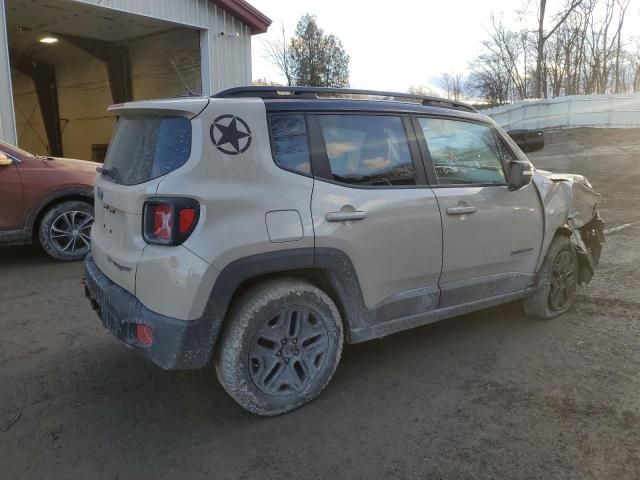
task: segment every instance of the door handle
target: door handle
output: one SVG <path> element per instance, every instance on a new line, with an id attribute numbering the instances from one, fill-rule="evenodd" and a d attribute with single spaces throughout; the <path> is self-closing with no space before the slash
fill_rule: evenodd
<path id="1" fill-rule="evenodd" d="M 472 206 L 466 206 L 462 207 L 450 207 L 446 209 L 446 213 L 449 215 L 459 215 L 470 214 L 476 212 L 476 207 Z"/>
<path id="2" fill-rule="evenodd" d="M 337 222 L 346 221 L 361 220 L 367 217 L 365 211 L 338 211 L 336 212 L 328 212 L 325 217 L 328 222 Z"/>

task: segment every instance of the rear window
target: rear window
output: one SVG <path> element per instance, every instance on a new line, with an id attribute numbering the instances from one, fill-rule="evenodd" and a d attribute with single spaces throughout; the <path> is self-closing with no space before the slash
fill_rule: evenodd
<path id="1" fill-rule="evenodd" d="M 128 118 L 120 117 L 105 160 L 103 174 L 116 183 L 127 185 L 136 185 L 167 174 L 184 165 L 190 156 L 191 150 L 191 138 L 192 132 L 190 120 L 184 117 L 174 116 L 138 116 Z"/>

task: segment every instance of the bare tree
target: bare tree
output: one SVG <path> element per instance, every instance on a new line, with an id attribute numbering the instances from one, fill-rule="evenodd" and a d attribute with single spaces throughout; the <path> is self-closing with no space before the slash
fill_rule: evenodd
<path id="1" fill-rule="evenodd" d="M 629 81 L 630 89 L 634 92 L 640 92 L 640 39 L 637 39 L 636 49 L 634 53 L 629 52 L 629 61 L 628 65 L 629 75 Z"/>
<path id="2" fill-rule="evenodd" d="M 270 80 L 266 77 L 262 77 L 264 78 L 259 78 L 253 81 L 252 84 L 256 86 L 282 86 L 282 84 L 280 83 L 274 82 Z"/>
<path id="3" fill-rule="evenodd" d="M 630 0 L 616 0 L 619 10 L 618 27 L 616 32 L 617 44 L 615 62 L 615 93 L 620 93 L 622 90 L 622 86 L 623 78 L 621 74 L 621 56 L 623 55 L 622 50 L 622 29 L 626 13 Z"/>
<path id="4" fill-rule="evenodd" d="M 423 85 L 411 85 L 408 89 L 408 93 L 415 95 L 428 96 L 436 96 L 436 94 L 430 87 Z"/>
<path id="5" fill-rule="evenodd" d="M 624 34 L 625 19 L 631 0 L 566 0 L 565 9 L 554 17 L 552 30 L 544 29 L 546 1 L 535 0 L 540 3 L 538 31 L 534 32 L 509 28 L 501 21 L 492 16 L 487 39 L 482 42 L 484 51 L 477 60 L 470 65 L 472 72 L 471 86 L 480 87 L 494 101 L 503 94 L 497 94 L 503 88 L 508 88 L 507 97 L 512 100 L 523 99 L 531 96 L 542 97 L 566 95 L 635 91 L 640 90 L 640 39 L 636 50 L 627 47 L 628 41 Z M 529 3 L 523 9 L 516 12 L 521 20 L 525 16 Z M 496 81 L 483 74 L 489 71 L 498 76 Z M 488 64 L 483 67 L 478 59 L 484 59 Z M 508 82 L 501 76 L 508 75 Z M 538 48 L 542 45 L 542 55 Z"/>
<path id="6" fill-rule="evenodd" d="M 439 82 L 439 86 L 445 91 L 448 99 L 452 99 L 459 102 L 463 92 L 464 79 L 462 73 L 443 73 L 440 78 Z"/>
<path id="7" fill-rule="evenodd" d="M 585 63 L 583 67 L 584 82 L 583 91 L 588 94 L 596 93 L 603 94 L 607 92 L 610 84 L 610 80 L 613 72 L 612 59 L 614 52 L 616 41 L 616 36 L 611 37 L 610 32 L 615 13 L 615 0 L 607 0 L 605 5 L 604 16 L 600 19 L 596 18 L 594 9 L 590 8 L 588 19 L 589 30 L 585 42 Z M 595 0 L 593 0 L 593 5 L 595 5 Z"/>
<path id="8" fill-rule="evenodd" d="M 271 40 L 264 41 L 265 49 L 265 53 L 264 57 L 276 67 L 285 78 L 289 87 L 293 84 L 293 70 L 291 54 L 290 53 L 285 28 L 283 23 L 281 23 L 280 28 L 281 37 Z"/>
<path id="9" fill-rule="evenodd" d="M 555 16 L 556 20 L 555 24 L 549 31 L 545 33 L 544 23 L 545 23 L 546 6 L 547 0 L 540 0 L 538 12 L 537 48 L 535 79 L 535 94 L 536 98 L 541 98 L 543 91 L 543 75 L 544 51 L 545 43 L 567 19 L 576 8 L 581 4 L 583 0 L 570 0 L 570 2 L 564 11 Z"/>
<path id="10" fill-rule="evenodd" d="M 527 64 L 527 50 L 530 44 L 528 32 L 524 31 L 518 32 L 511 31 L 507 29 L 501 20 L 497 20 L 493 15 L 491 16 L 492 28 L 489 39 L 483 42 L 484 47 L 493 54 L 502 63 L 505 70 L 509 73 L 513 96 L 522 99 L 527 98 L 527 78 L 526 74 Z"/>
<path id="11" fill-rule="evenodd" d="M 505 68 L 503 63 L 499 57 L 494 53 L 489 52 L 481 55 L 469 65 L 470 71 L 470 75 L 466 84 L 468 96 L 478 96 L 483 98 L 488 105 L 492 106 L 504 104 L 509 100 L 511 75 Z"/>

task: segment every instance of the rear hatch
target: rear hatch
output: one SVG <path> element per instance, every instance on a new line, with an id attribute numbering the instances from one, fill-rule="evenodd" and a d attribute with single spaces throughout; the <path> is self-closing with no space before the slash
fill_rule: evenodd
<path id="1" fill-rule="evenodd" d="M 137 264 L 147 244 L 142 237 L 142 215 L 144 202 L 155 194 L 159 184 L 166 175 L 177 170 L 188 162 L 191 156 L 192 136 L 192 119 L 206 107 L 208 99 L 198 98 L 161 101 L 135 102 L 111 107 L 120 117 L 110 144 L 102 171 L 97 177 L 95 185 L 95 221 L 91 231 L 93 257 L 99 268 L 114 282 L 134 295 Z"/>

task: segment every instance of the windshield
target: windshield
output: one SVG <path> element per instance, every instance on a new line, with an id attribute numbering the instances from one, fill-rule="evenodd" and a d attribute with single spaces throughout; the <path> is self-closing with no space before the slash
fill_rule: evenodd
<path id="1" fill-rule="evenodd" d="M 139 184 L 164 175 L 184 165 L 190 156 L 191 148 L 191 123 L 189 119 L 177 116 L 153 116 L 120 117 L 108 150 L 103 169 L 103 174 L 114 182 L 126 185 L 132 185 Z"/>
<path id="2" fill-rule="evenodd" d="M 13 145 L 8 144 L 4 142 L 0 141 L 0 149 L 2 149 L 5 153 L 12 154 L 18 154 L 27 157 L 32 157 L 35 156 L 31 153 L 21 149 Z"/>

